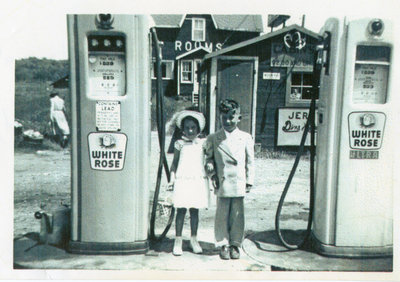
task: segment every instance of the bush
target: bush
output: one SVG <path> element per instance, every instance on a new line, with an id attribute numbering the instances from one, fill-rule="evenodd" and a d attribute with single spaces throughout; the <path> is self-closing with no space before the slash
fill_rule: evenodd
<path id="1" fill-rule="evenodd" d="M 172 118 L 173 114 L 188 107 L 192 106 L 192 105 L 191 101 L 189 101 L 183 98 L 171 97 L 165 97 L 164 95 L 164 106 L 165 122 L 169 121 Z M 153 95 L 152 99 L 151 114 L 151 130 L 156 132 L 157 128 L 157 121 L 156 100 L 156 95 Z"/>

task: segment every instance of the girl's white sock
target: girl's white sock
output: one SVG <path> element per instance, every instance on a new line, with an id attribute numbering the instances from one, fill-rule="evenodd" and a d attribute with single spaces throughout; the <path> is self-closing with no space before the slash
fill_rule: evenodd
<path id="1" fill-rule="evenodd" d="M 182 255 L 183 254 L 182 247 L 182 237 L 180 236 L 178 236 L 175 238 L 173 250 L 173 255 L 178 256 Z"/>
<path id="2" fill-rule="evenodd" d="M 191 236 L 190 243 L 191 247 L 193 251 L 193 252 L 197 254 L 202 253 L 202 249 L 197 239 L 197 236 Z"/>

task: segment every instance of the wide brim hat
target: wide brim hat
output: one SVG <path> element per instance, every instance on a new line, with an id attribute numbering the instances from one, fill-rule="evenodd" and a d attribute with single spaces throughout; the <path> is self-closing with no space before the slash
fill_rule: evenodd
<path id="1" fill-rule="evenodd" d="M 187 117 L 190 116 L 194 118 L 198 121 L 200 129 L 200 132 L 204 130 L 205 126 L 205 118 L 203 114 L 199 112 L 189 110 L 185 110 L 181 112 L 180 112 L 177 117 L 176 120 L 176 126 L 180 129 L 182 129 L 182 120 Z"/>

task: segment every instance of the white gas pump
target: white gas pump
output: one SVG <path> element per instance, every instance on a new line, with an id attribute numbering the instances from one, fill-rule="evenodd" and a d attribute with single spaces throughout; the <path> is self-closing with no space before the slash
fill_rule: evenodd
<path id="1" fill-rule="evenodd" d="M 71 238 L 68 248 L 69 252 L 94 254 L 131 253 L 147 252 L 149 246 L 148 238 L 150 133 L 150 100 L 151 94 L 149 28 L 148 18 L 144 16 L 99 14 L 101 15 L 68 15 L 69 56 L 70 60 L 70 84 L 72 111 L 72 145 Z"/>
<path id="2" fill-rule="evenodd" d="M 394 82 L 393 71 L 396 53 L 392 22 L 380 19 L 364 19 L 351 21 L 335 19 L 328 19 L 320 34 L 325 42 L 323 57 L 318 108 L 318 141 L 316 157 L 316 175 L 314 211 L 312 233 L 312 242 L 317 251 L 325 255 L 355 257 L 392 255 L 393 243 L 393 170 L 395 146 L 391 140 L 395 140 L 395 107 L 399 99 L 392 86 Z"/>

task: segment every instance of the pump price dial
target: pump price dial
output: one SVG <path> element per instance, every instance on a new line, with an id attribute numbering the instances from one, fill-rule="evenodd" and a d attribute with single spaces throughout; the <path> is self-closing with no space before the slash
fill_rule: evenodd
<path id="1" fill-rule="evenodd" d="M 387 86 L 388 78 L 388 72 L 389 66 L 384 64 L 364 64 L 356 63 L 355 68 L 354 77 L 353 100 L 354 103 L 360 103 L 381 104 L 385 103 L 386 99 Z"/>
<path id="2" fill-rule="evenodd" d="M 122 54 L 91 54 L 89 57 L 89 71 L 90 91 L 91 95 L 100 96 L 120 96 L 125 94 L 125 56 Z"/>

